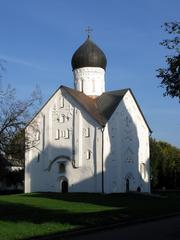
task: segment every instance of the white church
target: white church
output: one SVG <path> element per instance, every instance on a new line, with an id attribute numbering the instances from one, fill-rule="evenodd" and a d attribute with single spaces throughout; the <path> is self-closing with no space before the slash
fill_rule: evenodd
<path id="1" fill-rule="evenodd" d="M 81 192 L 114 193 L 132 191 L 150 192 L 150 181 L 149 136 L 151 131 L 143 114 L 130 88 L 111 91 L 105 91 L 105 74 L 107 62 L 106 57 L 102 50 L 88 36 L 87 40 L 74 52 L 72 59 L 72 66 L 74 78 L 74 89 L 64 86 L 60 86 L 34 117 L 26 127 L 26 139 L 28 147 L 25 154 L 25 192 Z"/>

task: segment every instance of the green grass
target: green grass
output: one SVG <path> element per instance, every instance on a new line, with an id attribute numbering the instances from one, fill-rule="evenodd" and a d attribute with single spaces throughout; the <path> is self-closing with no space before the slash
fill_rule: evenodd
<path id="1" fill-rule="evenodd" d="M 180 211 L 180 193 L 168 193 L 162 197 L 154 197 L 137 194 L 113 194 L 109 195 L 73 193 L 64 194 L 52 193 L 35 193 L 33 194 L 26 194 L 8 195 L 0 196 L 0 240 L 6 240 L 25 239 L 36 236 L 45 235 L 72 230 L 79 228 L 87 228 L 95 226 L 99 226 L 126 220 L 131 220 L 143 217 L 143 218 Z"/>

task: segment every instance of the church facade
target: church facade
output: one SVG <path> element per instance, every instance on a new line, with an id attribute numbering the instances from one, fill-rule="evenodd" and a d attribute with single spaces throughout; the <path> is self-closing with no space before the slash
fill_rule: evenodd
<path id="1" fill-rule="evenodd" d="M 26 127 L 26 143 L 27 147 L 25 155 L 25 192 L 97 192 L 108 193 L 134 191 L 150 192 L 149 138 L 150 129 L 138 104 L 130 88 L 105 92 L 105 73 L 107 61 L 104 53 L 88 36 L 87 40 L 77 49 L 72 58 L 72 66 L 74 77 L 74 89 L 61 85 L 30 122 Z"/>

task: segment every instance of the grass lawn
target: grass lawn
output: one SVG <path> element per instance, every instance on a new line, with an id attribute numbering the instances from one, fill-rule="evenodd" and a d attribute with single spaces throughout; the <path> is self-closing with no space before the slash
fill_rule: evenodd
<path id="1" fill-rule="evenodd" d="M 79 228 L 87 228 L 95 226 L 101 226 L 103 225 L 136 218 L 147 217 L 180 211 L 180 193 L 163 193 L 163 197 L 157 197 L 147 196 L 140 194 L 113 194 L 109 195 L 77 193 L 59 194 L 61 193 L 35 193 L 33 194 L 26 194 L 8 195 L 0 196 L 0 240 L 26 239 L 30 237 L 51 234 L 59 232 L 67 231 Z"/>

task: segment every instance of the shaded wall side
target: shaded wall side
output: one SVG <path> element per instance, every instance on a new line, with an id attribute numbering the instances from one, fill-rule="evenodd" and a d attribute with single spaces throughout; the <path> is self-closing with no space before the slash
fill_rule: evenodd
<path id="1" fill-rule="evenodd" d="M 136 191 L 139 186 L 141 191 L 148 192 L 150 191 L 149 166 L 149 131 L 139 110 L 130 92 L 128 91 L 111 117 L 105 129 L 104 136 L 105 140 L 104 145 L 105 154 L 104 152 L 105 172 L 105 188 L 107 193 L 118 192 L 125 192 L 127 187 L 126 182 L 128 178 L 130 185 L 128 190 Z M 144 169 L 141 169 L 143 165 Z"/>

